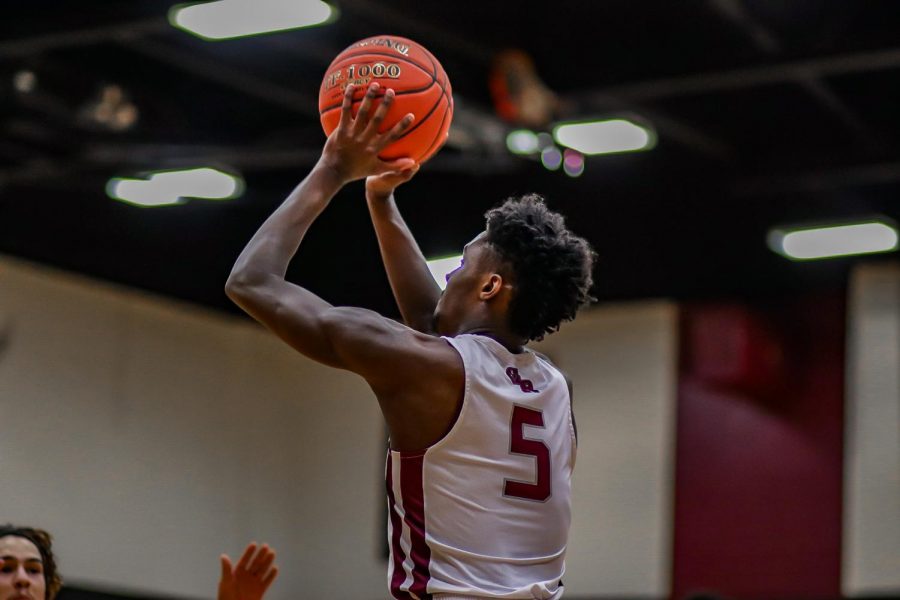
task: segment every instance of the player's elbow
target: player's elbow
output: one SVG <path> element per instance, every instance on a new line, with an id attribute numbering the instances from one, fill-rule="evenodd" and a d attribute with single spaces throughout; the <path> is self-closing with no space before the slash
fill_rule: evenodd
<path id="1" fill-rule="evenodd" d="M 237 304 L 240 304 L 239 299 L 246 294 L 249 287 L 245 278 L 238 272 L 232 271 L 226 281 L 225 288 L 224 290 L 227 297 Z"/>
<path id="2" fill-rule="evenodd" d="M 240 306 L 244 307 L 254 296 L 259 294 L 264 285 L 264 278 L 254 274 L 246 269 L 242 269 L 235 267 L 229 275 L 225 285 L 225 293 L 227 297 Z"/>

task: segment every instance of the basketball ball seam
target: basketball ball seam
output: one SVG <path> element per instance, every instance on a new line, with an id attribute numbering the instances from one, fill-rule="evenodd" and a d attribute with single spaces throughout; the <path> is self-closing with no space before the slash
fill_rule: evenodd
<path id="1" fill-rule="evenodd" d="M 428 90 L 436 84 L 436 80 L 432 80 L 427 86 L 410 90 L 398 91 L 395 90 L 395 96 L 420 93 Z M 342 99 L 340 103 L 329 105 L 320 111 L 320 116 L 331 111 L 342 107 L 343 101 Z M 360 100 L 354 100 L 351 105 L 352 106 L 362 102 L 363 98 L 358 99 Z M 383 98 L 384 94 L 380 93 L 374 96 L 374 98 Z"/>
<path id="2" fill-rule="evenodd" d="M 436 76 L 437 74 L 437 65 L 435 59 L 434 60 L 426 50 L 426 55 L 432 63 L 433 73 L 433 80 L 432 85 L 437 85 L 441 90 L 441 94 L 426 115 L 411 128 L 397 139 L 402 139 L 414 131 L 420 126 L 425 123 L 434 112 L 438 106 L 442 98 L 447 97 L 448 99 L 448 103 L 447 110 L 449 110 L 452 102 L 446 92 L 446 90 L 440 83 Z M 444 119 L 446 116 L 446 112 L 445 110 Z"/>
<path id="3" fill-rule="evenodd" d="M 398 140 L 402 139 L 413 132 L 420 126 L 425 123 L 428 119 L 434 112 L 438 106 L 441 100 L 446 96 L 442 87 L 441 89 L 441 94 L 438 98 L 434 104 L 429 110 L 425 116 L 425 117 L 417 121 L 415 125 L 402 134 L 398 139 Z M 436 85 L 436 79 L 435 81 L 432 85 Z"/>
<path id="4" fill-rule="evenodd" d="M 440 146 L 439 139 L 440 136 L 435 136 L 435 139 L 433 140 L 431 145 L 419 160 L 422 161 L 426 160 L 432 156 Z M 443 127 L 445 121 L 446 121 L 448 114 L 452 114 L 452 106 L 448 99 L 448 105 L 442 118 L 441 124 L 438 129 L 440 131 Z"/>

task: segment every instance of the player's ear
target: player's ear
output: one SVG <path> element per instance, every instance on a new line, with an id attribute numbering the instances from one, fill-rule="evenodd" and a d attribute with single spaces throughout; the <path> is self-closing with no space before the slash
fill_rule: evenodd
<path id="1" fill-rule="evenodd" d="M 498 273 L 490 273 L 484 278 L 482 286 L 480 290 L 479 296 L 481 300 L 488 300 L 498 295 L 502 289 L 504 284 L 503 277 Z"/>

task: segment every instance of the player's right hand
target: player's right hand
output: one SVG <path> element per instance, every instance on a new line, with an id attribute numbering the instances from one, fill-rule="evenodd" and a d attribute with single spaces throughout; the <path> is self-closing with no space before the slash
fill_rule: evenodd
<path id="1" fill-rule="evenodd" d="M 413 115 L 409 113 L 390 129 L 383 133 L 377 132 L 393 101 L 394 96 L 393 89 L 386 90 L 381 103 L 375 111 L 371 110 L 373 102 L 379 90 L 379 84 L 374 82 L 369 87 L 360 105 L 355 119 L 352 115 L 353 85 L 348 85 L 345 90 L 339 124 L 329 137 L 324 146 L 320 164 L 329 169 L 337 176 L 341 183 L 345 183 L 373 175 L 377 175 L 409 169 L 416 165 L 412 158 L 401 158 L 389 161 L 382 160 L 377 156 L 386 146 L 400 138 L 413 122 Z"/>

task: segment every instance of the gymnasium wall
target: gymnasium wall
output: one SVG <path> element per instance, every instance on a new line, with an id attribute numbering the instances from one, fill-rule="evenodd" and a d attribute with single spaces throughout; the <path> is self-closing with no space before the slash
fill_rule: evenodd
<path id="1" fill-rule="evenodd" d="M 843 530 L 843 562 L 842 581 L 844 594 L 852 596 L 900 596 L 900 367 L 900 264 L 883 264 L 859 267 L 853 274 L 849 293 L 847 388 Z"/>
<path id="2" fill-rule="evenodd" d="M 576 322 L 567 325 L 534 348 L 548 354 L 572 379 L 579 444 L 574 480 L 573 519 L 565 581 L 568 597 L 663 597 L 668 593 L 670 580 L 675 429 L 675 407 L 677 339 L 677 307 L 667 302 L 648 302 L 604 307 L 581 314 Z"/>
<path id="3" fill-rule="evenodd" d="M 840 597 L 842 459 L 844 392 L 844 296 L 830 291 L 750 301 L 690 302 L 682 306 L 678 406 L 676 488 L 673 578 L 673 596 L 677 598 L 703 591 L 713 591 L 732 598 L 806 598 L 823 599 Z"/>
<path id="4" fill-rule="evenodd" d="M 384 431 L 377 407 L 362 379 L 306 361 L 252 323 L 0 257 L 0 482 L 0 520 L 39 525 L 54 533 L 63 576 L 82 587 L 189 597 L 212 597 L 218 573 L 217 555 L 224 551 L 233 555 L 252 539 L 267 541 L 278 549 L 282 573 L 271 594 L 272 600 L 305 598 L 366 599 L 385 598 L 382 476 Z M 580 445 L 575 481 L 574 514 L 566 597 L 619 596 L 663 597 L 669 588 L 677 313 L 671 303 L 649 302 L 592 309 L 541 345 L 574 378 Z"/>
<path id="5" fill-rule="evenodd" d="M 271 542 L 280 552 L 283 573 L 272 598 L 373 598 L 384 577 L 379 557 L 383 431 L 377 405 L 368 398 L 364 382 L 348 374 L 331 371 L 292 354 L 251 323 L 5 260 L 0 273 L 0 328 L 5 327 L 7 341 L 0 363 L 0 400 L 4 426 L 0 442 L 0 479 L 3 483 L 1 520 L 41 525 L 56 535 L 62 573 L 74 584 L 126 591 L 149 592 L 185 597 L 212 597 L 217 577 L 217 556 L 223 551 L 233 555 L 252 539 Z"/>

